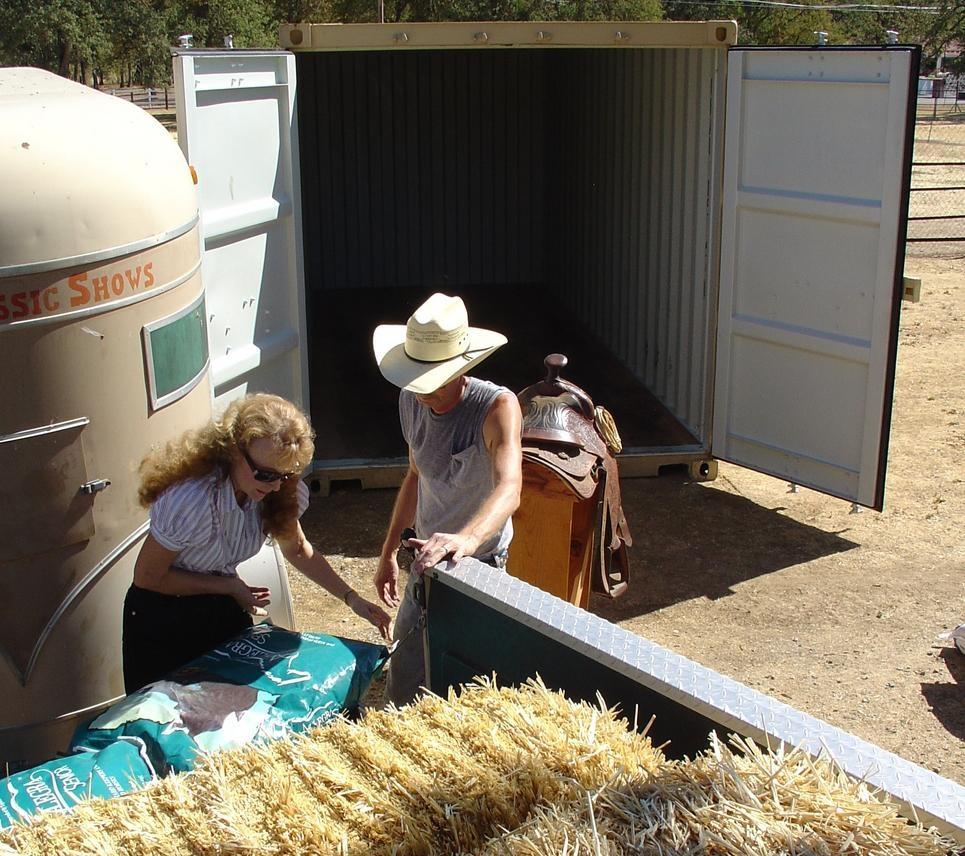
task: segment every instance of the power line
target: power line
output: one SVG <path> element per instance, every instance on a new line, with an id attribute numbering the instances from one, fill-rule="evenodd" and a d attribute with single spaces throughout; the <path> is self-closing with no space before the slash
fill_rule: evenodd
<path id="1" fill-rule="evenodd" d="M 745 5 L 839 12 L 895 12 L 900 11 L 921 12 L 931 14 L 940 14 L 940 9 L 936 7 L 912 6 L 864 3 L 823 5 L 802 3 L 786 2 L 779 0 L 667 0 L 667 5 L 732 6 L 736 4 Z"/>

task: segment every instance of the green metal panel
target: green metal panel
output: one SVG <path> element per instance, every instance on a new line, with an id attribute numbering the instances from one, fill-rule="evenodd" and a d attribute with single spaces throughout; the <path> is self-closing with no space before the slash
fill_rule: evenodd
<path id="1" fill-rule="evenodd" d="M 535 629 L 455 590 L 442 579 L 430 579 L 427 592 L 428 605 L 426 626 L 430 689 L 441 695 L 479 675 L 496 675 L 500 685 L 513 686 L 539 675 L 549 688 L 564 691 L 568 698 L 596 703 L 599 695 L 608 706 L 618 706 L 626 718 L 643 729 L 653 714 L 656 718 L 649 734 L 656 745 L 669 741 L 664 750 L 669 757 L 692 756 L 706 747 L 708 734 L 719 727 L 710 719 L 582 654 L 578 653 Z"/>

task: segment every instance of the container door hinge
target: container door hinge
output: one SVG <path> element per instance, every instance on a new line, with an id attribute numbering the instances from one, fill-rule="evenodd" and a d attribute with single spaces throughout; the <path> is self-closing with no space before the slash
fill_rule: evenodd
<path id="1" fill-rule="evenodd" d="M 80 493 L 87 495 L 91 495 L 103 491 L 112 484 L 108 479 L 98 478 L 85 483 L 80 486 Z"/>

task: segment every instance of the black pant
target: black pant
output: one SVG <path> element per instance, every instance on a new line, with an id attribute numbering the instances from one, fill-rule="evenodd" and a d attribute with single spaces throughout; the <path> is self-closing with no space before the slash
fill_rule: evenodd
<path id="1" fill-rule="evenodd" d="M 122 647 L 125 691 L 129 694 L 152 682 L 160 679 L 175 669 L 203 654 L 253 625 L 252 617 L 230 596 L 211 594 L 180 596 L 162 594 L 131 585 L 124 602 Z"/>

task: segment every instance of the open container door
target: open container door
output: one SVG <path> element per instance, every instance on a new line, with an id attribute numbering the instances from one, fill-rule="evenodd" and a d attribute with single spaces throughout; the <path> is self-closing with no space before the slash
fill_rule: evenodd
<path id="1" fill-rule="evenodd" d="M 284 51 L 179 51 L 174 58 L 178 137 L 183 154 L 197 173 L 202 240 L 202 276 L 206 297 L 212 389 L 217 413 L 232 399 L 250 392 L 271 392 L 289 399 L 309 413 L 307 347 L 295 93 L 295 56 Z M 276 545 L 266 543 L 258 554 L 240 565 L 239 572 L 249 585 L 268 587 L 273 593 L 268 615 L 274 625 L 296 629 L 285 561 Z"/>
<path id="2" fill-rule="evenodd" d="M 728 65 L 719 313 L 712 448 L 716 457 L 881 510 L 896 356 L 918 60 L 916 48 L 888 48 L 731 49 Z"/>
<path id="3" fill-rule="evenodd" d="M 267 391 L 282 395 L 309 410 L 299 168 L 295 106 L 295 63 L 293 54 L 279 51 L 183 51 L 174 56 L 178 136 L 183 153 L 197 173 L 203 244 L 202 275 L 206 293 L 212 379 L 216 408 L 247 392 Z"/>

